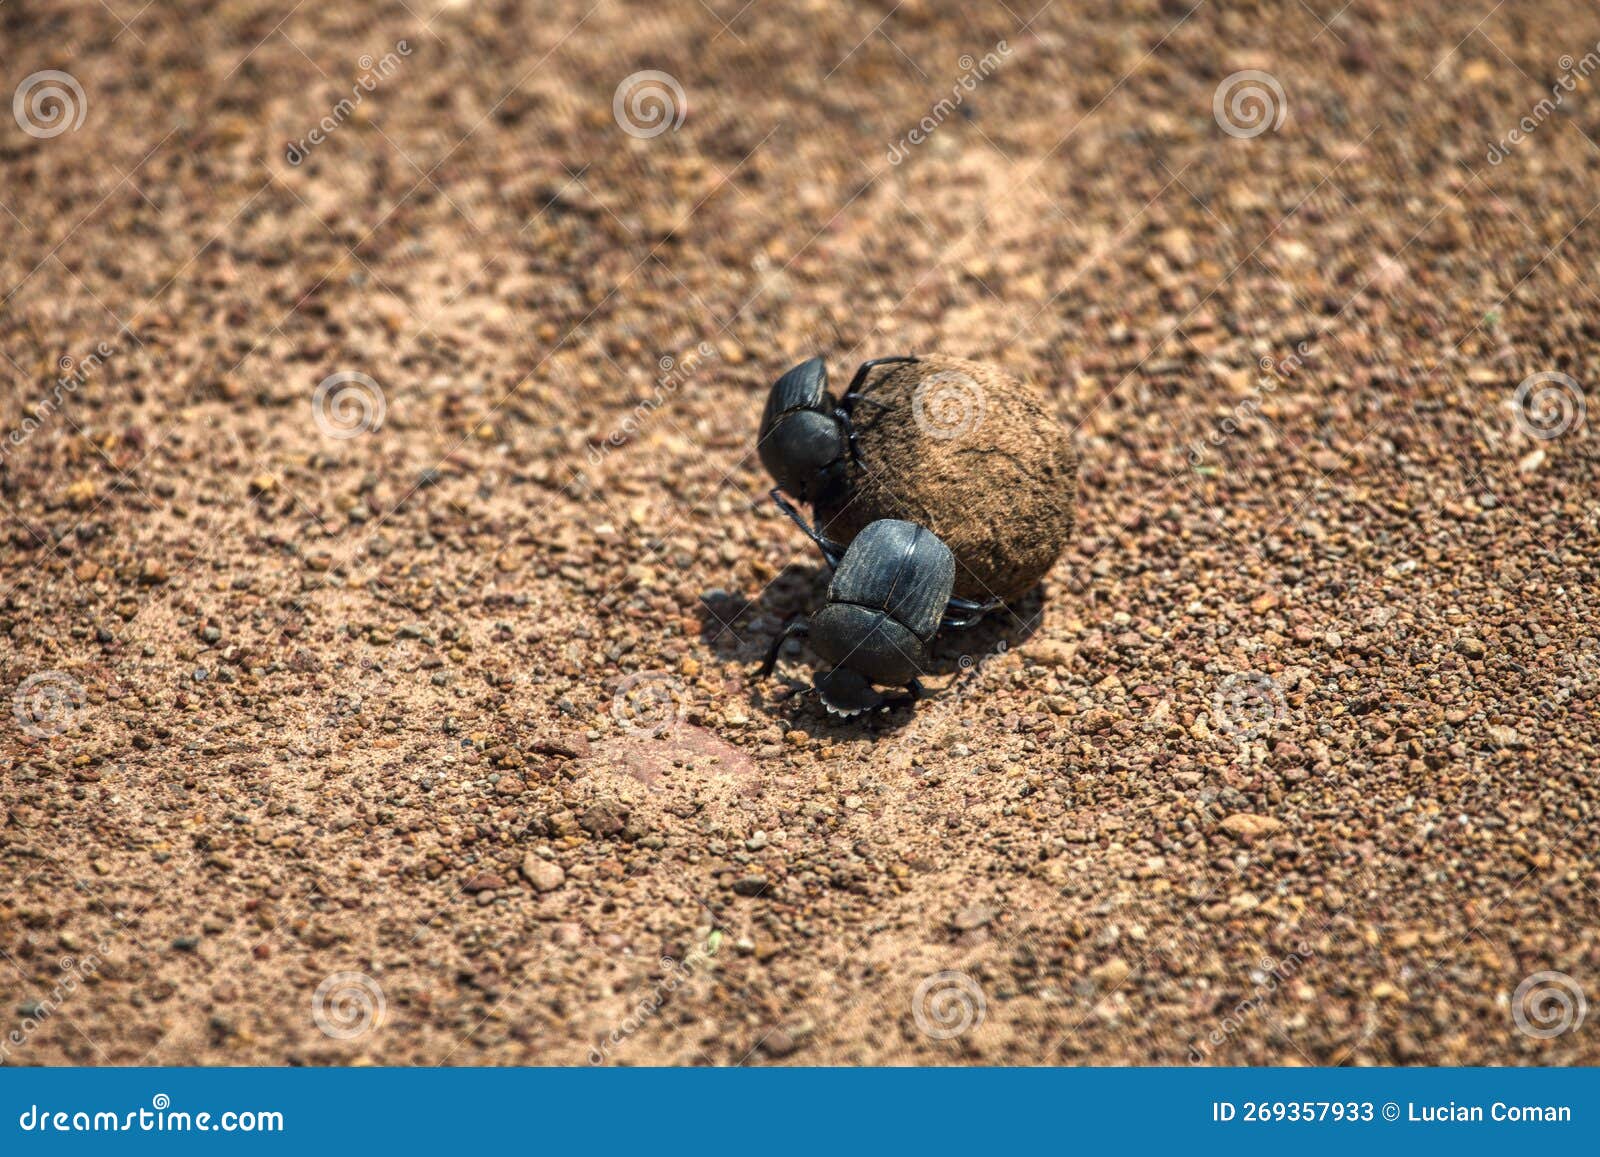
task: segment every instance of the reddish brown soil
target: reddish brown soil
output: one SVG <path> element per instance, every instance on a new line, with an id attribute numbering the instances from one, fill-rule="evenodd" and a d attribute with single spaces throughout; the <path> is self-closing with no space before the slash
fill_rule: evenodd
<path id="1" fill-rule="evenodd" d="M 71 73 L 88 105 L 80 127 L 29 136 L 0 101 L 0 521 L 0 986 L 6 1063 L 1457 1063 L 1600 1063 L 1595 1021 L 1542 1037 L 1530 986 L 1600 996 L 1596 437 L 1594 418 L 1543 440 L 1515 408 L 1518 383 L 1547 370 L 1596 383 L 1597 77 L 1583 76 L 1554 113 L 1533 110 L 1600 39 L 1593 9 L 1574 3 L 1190 3 L 684 2 L 72 3 L 0 4 L 4 97 L 45 69 Z M 940 697 L 894 717 L 840 725 L 803 696 L 804 651 L 765 684 L 749 675 L 782 620 L 821 595 L 813 551 L 767 504 L 752 437 L 771 378 L 816 351 L 834 368 L 911 349 L 991 361 L 1048 389 L 1083 457 L 1078 537 L 1034 599 L 940 651 Z M 1253 138 L 1222 132 L 1212 101 L 1225 76 L 1254 68 L 1282 86 L 1284 122 Z M 645 69 L 675 78 L 682 124 L 636 138 L 612 114 L 618 84 Z M 354 435 L 313 417 L 317 385 L 338 372 L 367 374 L 384 395 L 383 423 Z M 398 58 L 358 105 L 334 111 L 387 52 Z M 327 116 L 336 128 L 296 166 L 285 153 Z M 1525 116 L 1539 121 L 1498 165 L 1485 156 Z"/>

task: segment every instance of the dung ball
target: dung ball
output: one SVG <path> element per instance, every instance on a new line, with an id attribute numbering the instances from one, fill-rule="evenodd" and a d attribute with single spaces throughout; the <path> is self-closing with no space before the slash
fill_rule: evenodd
<path id="1" fill-rule="evenodd" d="M 865 526 L 880 518 L 914 521 L 940 536 L 957 560 L 954 593 L 961 598 L 1013 600 L 1037 586 L 1065 549 L 1075 526 L 1077 459 L 1067 432 L 1040 391 L 988 364 L 931 354 L 909 363 L 881 367 L 869 380 L 852 415 L 862 461 L 849 467 L 849 486 L 839 496 L 821 499 L 814 510 L 819 531 L 845 545 Z"/>

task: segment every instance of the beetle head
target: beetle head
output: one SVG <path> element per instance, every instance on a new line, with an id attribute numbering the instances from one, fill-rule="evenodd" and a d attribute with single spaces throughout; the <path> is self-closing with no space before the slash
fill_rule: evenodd
<path id="1" fill-rule="evenodd" d="M 816 677 L 815 685 L 825 709 L 831 714 L 849 718 L 877 708 L 885 703 L 885 697 L 860 673 L 844 667 L 837 667 Z"/>
<path id="2" fill-rule="evenodd" d="M 848 446 L 843 425 L 835 414 L 837 403 L 829 392 L 826 366 L 820 356 L 794 366 L 776 381 L 769 392 L 759 431 L 758 454 L 769 473 L 784 490 L 807 502 L 813 502 L 840 478 Z"/>

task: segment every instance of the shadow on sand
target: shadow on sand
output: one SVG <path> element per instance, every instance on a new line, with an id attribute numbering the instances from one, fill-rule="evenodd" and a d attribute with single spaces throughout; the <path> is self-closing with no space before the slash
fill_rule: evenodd
<path id="1" fill-rule="evenodd" d="M 746 701 L 752 712 L 787 729 L 799 729 L 815 737 L 891 733 L 911 722 L 917 711 L 938 700 L 990 656 L 1016 649 L 1032 637 L 1041 622 L 1045 601 L 1043 585 L 990 614 L 970 629 L 942 631 L 933 641 L 931 662 L 922 680 L 929 697 L 921 703 L 870 712 L 848 720 L 828 713 L 812 690 L 811 680 L 819 672 L 819 661 L 801 638 L 788 642 L 772 677 L 762 680 L 755 672 L 784 621 L 796 613 L 811 614 L 823 605 L 829 574 L 827 568 L 789 565 L 754 598 L 716 589 L 705 593 L 697 600 L 701 642 L 722 659 L 745 664 L 748 687 Z"/>

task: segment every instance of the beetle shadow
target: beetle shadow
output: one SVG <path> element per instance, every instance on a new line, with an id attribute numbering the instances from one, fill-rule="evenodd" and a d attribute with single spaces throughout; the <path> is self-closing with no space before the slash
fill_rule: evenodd
<path id="1" fill-rule="evenodd" d="M 701 643 L 721 661 L 737 663 L 745 669 L 745 701 L 752 716 L 817 737 L 894 733 L 907 725 L 989 658 L 1023 646 L 1041 624 L 1045 598 L 1042 584 L 968 629 L 942 631 L 934 641 L 929 664 L 922 680 L 929 697 L 919 703 L 844 719 L 829 713 L 809 690 L 820 663 L 803 638 L 789 644 L 800 647 L 799 655 L 785 650 L 773 675 L 764 679 L 755 673 L 784 622 L 795 614 L 811 614 L 822 607 L 830 573 L 826 567 L 789 565 L 753 597 L 715 588 L 702 593 L 696 603 Z"/>

